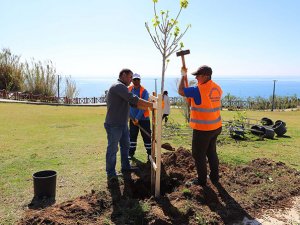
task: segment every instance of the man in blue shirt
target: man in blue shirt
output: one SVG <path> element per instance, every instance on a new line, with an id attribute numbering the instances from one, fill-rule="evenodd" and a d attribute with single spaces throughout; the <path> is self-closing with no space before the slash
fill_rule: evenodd
<path id="1" fill-rule="evenodd" d="M 135 153 L 137 145 L 137 139 L 140 128 L 141 126 L 141 133 L 144 143 L 144 145 L 148 155 L 151 155 L 151 131 L 150 127 L 149 110 L 144 110 L 132 107 L 130 107 L 130 126 L 129 124 L 130 132 L 130 141 L 129 158 L 133 157 Z M 132 84 L 129 88 L 129 92 L 130 92 L 142 99 L 148 101 L 149 97 L 149 94 L 147 90 L 142 86 L 141 85 L 141 77 L 140 75 L 135 73 L 133 76 Z M 146 132 L 142 131 L 145 130 Z"/>

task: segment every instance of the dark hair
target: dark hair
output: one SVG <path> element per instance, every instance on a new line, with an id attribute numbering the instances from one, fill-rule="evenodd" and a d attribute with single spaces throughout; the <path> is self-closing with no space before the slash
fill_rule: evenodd
<path id="1" fill-rule="evenodd" d="M 130 73 L 133 74 L 133 73 L 130 69 L 124 68 L 126 69 L 122 69 L 119 74 L 119 77 L 120 79 L 124 72 L 126 75 Z"/>
<path id="2" fill-rule="evenodd" d="M 168 95 L 168 91 L 164 91 L 163 94 L 164 95 Z"/>

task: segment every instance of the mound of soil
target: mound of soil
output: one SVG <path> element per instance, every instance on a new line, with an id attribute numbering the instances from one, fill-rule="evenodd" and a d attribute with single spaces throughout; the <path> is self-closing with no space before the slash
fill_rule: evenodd
<path id="1" fill-rule="evenodd" d="M 197 176 L 194 161 L 190 152 L 182 147 L 173 152 L 162 154 L 161 197 L 157 199 L 151 196 L 151 181 L 150 164 L 136 160 L 136 164 L 140 169 L 138 173 L 125 174 L 117 180 L 107 182 L 107 191 L 93 191 L 89 194 L 69 201 L 46 208 L 28 209 L 18 224 L 149 224 L 153 225 L 166 224 L 228 224 L 239 223 L 246 217 L 250 220 L 258 216 L 264 209 L 282 209 L 290 206 L 292 196 L 300 196 L 300 173 L 294 169 L 289 168 L 283 162 L 275 162 L 269 159 L 255 159 L 247 165 L 234 167 L 224 164 L 220 165 L 221 182 L 213 185 L 208 179 L 208 186 L 204 187 L 193 185 L 186 185 L 186 183 Z"/>

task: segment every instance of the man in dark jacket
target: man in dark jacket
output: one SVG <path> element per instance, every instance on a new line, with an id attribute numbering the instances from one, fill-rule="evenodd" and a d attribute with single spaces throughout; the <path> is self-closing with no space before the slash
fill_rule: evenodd
<path id="1" fill-rule="evenodd" d="M 130 172 L 134 169 L 130 165 L 128 157 L 129 149 L 129 133 L 128 129 L 129 109 L 130 106 L 136 107 L 142 109 L 152 109 L 153 103 L 141 99 L 128 91 L 128 87 L 132 80 L 133 72 L 129 69 L 122 69 L 119 74 L 119 78 L 117 82 L 111 86 L 107 94 L 107 112 L 105 121 L 104 126 L 106 130 L 108 143 L 106 154 L 106 169 L 107 175 L 109 179 L 114 178 L 117 176 L 115 168 L 116 164 L 116 158 L 118 149 L 118 145 L 120 145 L 121 159 L 121 172 Z"/>

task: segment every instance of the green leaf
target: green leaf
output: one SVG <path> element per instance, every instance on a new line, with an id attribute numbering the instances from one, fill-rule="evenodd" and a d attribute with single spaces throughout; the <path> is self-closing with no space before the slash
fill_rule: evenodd
<path id="1" fill-rule="evenodd" d="M 178 22 L 176 19 L 176 21 L 173 19 L 170 20 L 170 25 L 174 25 L 173 24 L 175 25 L 179 23 Z"/>
<path id="2" fill-rule="evenodd" d="M 153 0 L 154 3 L 157 3 L 159 1 L 157 0 Z"/>
<path id="3" fill-rule="evenodd" d="M 158 21 L 158 16 L 155 16 L 154 20 L 153 18 L 152 21 L 154 27 L 155 27 L 159 25 L 160 23 L 159 19 Z"/>
<path id="4" fill-rule="evenodd" d="M 180 7 L 184 8 L 188 8 L 187 7 L 189 3 L 188 0 L 180 0 Z"/>
<path id="5" fill-rule="evenodd" d="M 180 30 L 180 29 L 177 25 L 175 28 L 174 34 L 176 38 L 179 34 Z"/>
<path id="6" fill-rule="evenodd" d="M 184 48 L 184 46 L 183 42 L 180 42 L 180 49 Z"/>

